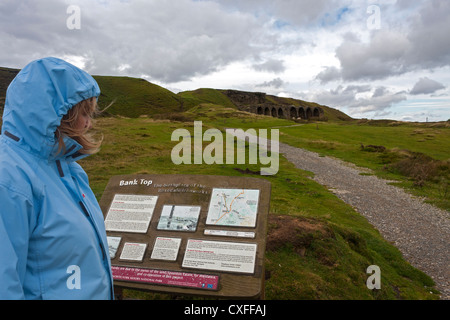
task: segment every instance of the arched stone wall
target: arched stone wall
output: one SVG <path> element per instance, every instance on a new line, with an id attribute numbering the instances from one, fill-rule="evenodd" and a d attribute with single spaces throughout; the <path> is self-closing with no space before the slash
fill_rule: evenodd
<path id="1" fill-rule="evenodd" d="M 248 107 L 248 111 L 256 114 L 269 116 L 286 119 L 303 119 L 308 120 L 312 118 L 320 118 L 324 113 L 323 109 L 319 107 L 309 107 L 299 106 L 289 105 L 291 106 L 265 105 Z"/>

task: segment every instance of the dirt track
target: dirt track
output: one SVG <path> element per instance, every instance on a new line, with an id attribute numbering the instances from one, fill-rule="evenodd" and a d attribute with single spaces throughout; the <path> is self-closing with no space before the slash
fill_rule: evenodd
<path id="1" fill-rule="evenodd" d="M 379 230 L 385 239 L 393 243 L 403 254 L 406 260 L 414 266 L 434 279 L 437 289 L 441 291 L 441 299 L 450 300 L 450 213 L 427 204 L 421 200 L 408 194 L 400 188 L 389 185 L 389 181 L 383 180 L 371 175 L 361 175 L 362 172 L 369 173 L 368 169 L 358 168 L 352 165 L 330 157 L 321 157 L 315 153 L 280 143 L 280 152 L 299 169 L 306 170 L 314 173 L 314 180 L 321 184 L 326 186 L 341 199 L 356 209 L 361 215 L 365 216 L 372 225 Z"/>

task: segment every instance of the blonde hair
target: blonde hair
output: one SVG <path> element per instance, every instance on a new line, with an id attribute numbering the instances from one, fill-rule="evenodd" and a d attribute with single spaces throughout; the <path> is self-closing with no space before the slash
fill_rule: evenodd
<path id="1" fill-rule="evenodd" d="M 73 139 L 83 147 L 79 152 L 83 154 L 93 154 L 99 151 L 100 146 L 102 142 L 101 139 L 97 140 L 90 134 L 88 132 L 90 128 L 77 128 L 76 124 L 81 114 L 89 115 L 91 122 L 94 122 L 93 118 L 98 111 L 97 106 L 97 99 L 94 97 L 84 100 L 71 108 L 66 115 L 62 117 L 61 123 L 55 133 L 59 145 L 58 148 L 58 155 L 61 151 L 65 152 L 66 148 L 63 138 L 66 136 Z"/>

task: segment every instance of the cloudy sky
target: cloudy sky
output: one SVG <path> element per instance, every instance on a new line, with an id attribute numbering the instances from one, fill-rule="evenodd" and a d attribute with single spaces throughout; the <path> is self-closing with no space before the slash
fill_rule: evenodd
<path id="1" fill-rule="evenodd" d="M 450 119 L 450 1 L 444 0 L 159 0 L 0 0 L 0 67 L 23 68 L 29 61 L 46 56 L 56 56 L 67 60 L 95 75 L 123 75 L 143 78 L 176 92 L 204 87 L 262 92 L 313 101 L 339 109 L 356 118 L 391 119 L 414 121 L 438 121 Z"/>

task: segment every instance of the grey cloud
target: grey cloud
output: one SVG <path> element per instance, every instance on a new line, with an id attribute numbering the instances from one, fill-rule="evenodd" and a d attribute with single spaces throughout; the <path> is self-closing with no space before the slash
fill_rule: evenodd
<path id="1" fill-rule="evenodd" d="M 308 101 L 314 101 L 321 104 L 339 107 L 346 107 L 349 103 L 355 99 L 355 91 L 339 85 L 336 89 L 324 90 L 319 90 L 319 91 L 307 94 L 302 94 L 301 98 Z"/>
<path id="2" fill-rule="evenodd" d="M 352 81 L 364 79 L 371 80 L 381 79 L 393 75 L 401 74 L 407 71 L 409 67 L 405 60 L 405 55 L 410 48 L 411 44 L 402 33 L 388 30 L 375 33 L 369 44 L 352 41 L 346 41 L 341 46 L 336 49 L 336 56 L 340 61 L 341 64 L 340 75 L 343 80 Z"/>
<path id="3" fill-rule="evenodd" d="M 39 58 L 45 55 L 50 55 L 71 50 L 64 43 L 67 29 L 66 26 L 66 12 L 67 6 L 60 2 L 52 0 L 32 1 L 24 1 L 2 0 L 0 3 L 0 40 L 4 46 L 4 50 L 0 50 L 0 60 L 3 66 L 20 67 L 24 67 L 30 60 Z"/>
<path id="4" fill-rule="evenodd" d="M 281 88 L 286 83 L 280 78 L 276 78 L 272 80 L 267 82 L 267 81 L 261 84 L 256 85 L 256 87 L 269 87 L 277 89 Z"/>
<path id="5" fill-rule="evenodd" d="M 217 4 L 206 2 L 193 2 L 184 0 L 167 2 L 164 6 L 158 5 L 158 1 L 149 3 L 143 2 L 136 4 L 128 3 L 124 9 L 116 8 L 109 19 L 117 21 L 108 32 L 111 38 L 118 37 L 120 44 L 115 52 L 118 62 L 126 61 L 132 66 L 128 72 L 143 72 L 153 78 L 167 83 L 187 80 L 198 75 L 208 74 L 221 68 L 232 62 L 243 60 L 250 57 L 258 56 L 258 51 L 253 47 L 254 32 L 259 26 L 254 18 L 238 13 L 224 13 Z M 127 10 L 127 15 L 123 15 L 123 10 Z"/>
<path id="6" fill-rule="evenodd" d="M 278 0 L 274 2 L 276 15 L 287 20 L 294 25 L 304 25 L 310 23 L 316 23 L 330 18 L 330 14 L 325 14 L 329 11 L 338 11 L 340 7 L 344 5 L 342 1 L 318 0 L 308 0 L 304 1 L 292 0 Z"/>
<path id="7" fill-rule="evenodd" d="M 350 3 L 350 1 L 322 0 L 245 0 L 213 0 L 227 7 L 234 8 L 246 12 L 255 13 L 259 15 L 274 16 L 279 20 L 295 26 L 303 26 L 320 23 L 322 21 L 330 18 L 331 14 L 328 12 L 339 12 L 340 8 Z"/>
<path id="8" fill-rule="evenodd" d="M 225 11 L 219 4 L 211 2 L 183 0 L 163 2 L 155 1 L 134 1 L 130 2 L 114 1 L 104 3 L 82 0 L 77 2 L 81 9 L 81 30 L 67 30 L 66 20 L 69 16 L 66 12 L 68 5 L 56 0 L 24 1 L 2 0 L 0 4 L 0 41 L 10 44 L 10 50 L 0 52 L 0 59 L 3 65 L 22 67 L 30 61 L 30 56 L 39 57 L 53 55 L 61 57 L 65 55 L 80 56 L 84 57 L 87 71 L 96 74 L 117 74 L 120 66 L 125 63 L 129 65 L 125 75 L 134 76 L 148 75 L 152 79 L 170 83 L 189 79 L 198 75 L 204 75 L 220 69 L 232 62 L 260 57 L 260 45 L 264 41 L 276 44 L 276 40 L 264 35 L 261 24 L 252 15 L 235 12 Z"/>
<path id="9" fill-rule="evenodd" d="M 349 85 L 344 89 L 341 92 L 354 94 L 368 92 L 372 90 L 371 86 L 369 85 Z M 380 87 L 376 89 L 379 90 L 384 87 Z M 343 88 L 342 86 L 339 88 Z M 377 91 L 374 93 L 376 94 Z"/>
<path id="10" fill-rule="evenodd" d="M 444 66 L 450 64 L 450 38 L 447 31 L 450 30 L 450 2 L 446 0 L 432 0 L 427 3 L 413 21 L 411 31 L 408 36 L 410 41 L 414 44 L 414 50 L 411 51 L 409 58 L 411 63 L 416 64 L 422 64 L 430 68 L 434 68 Z"/>
<path id="11" fill-rule="evenodd" d="M 423 77 L 425 78 L 422 78 L 415 84 L 413 88 L 409 93 L 413 95 L 426 94 L 432 94 L 442 89 L 446 89 L 444 85 L 427 77 Z"/>
<path id="12" fill-rule="evenodd" d="M 395 104 L 407 100 L 406 95 L 402 92 L 393 93 L 383 88 L 383 94 L 380 94 L 379 90 L 377 89 L 371 98 L 364 98 L 356 99 L 353 103 L 349 105 L 350 108 L 362 113 L 373 112 L 379 113 L 380 111 L 384 111 L 390 108 Z"/>
<path id="13" fill-rule="evenodd" d="M 394 92 L 383 86 L 375 88 L 375 90 L 368 85 L 350 85 L 345 87 L 341 85 L 335 89 L 319 91 L 309 95 L 305 95 L 304 98 L 309 99 L 318 103 L 332 106 L 340 108 L 348 108 L 352 113 L 365 114 L 371 113 L 374 114 L 380 114 L 385 113 L 395 104 L 407 100 L 406 94 L 403 92 Z M 363 93 L 365 97 L 359 97 L 356 95 Z"/>
<path id="14" fill-rule="evenodd" d="M 315 78 L 315 79 L 320 81 L 322 84 L 337 80 L 339 80 L 341 77 L 341 71 L 337 68 L 333 66 L 334 67 L 325 67 L 325 70 L 319 73 Z"/>
<path id="15" fill-rule="evenodd" d="M 353 36 L 344 35 L 343 43 L 336 49 L 336 56 L 340 62 L 340 68 L 329 67 L 317 75 L 316 79 L 324 83 L 336 80 L 352 81 L 361 80 L 377 80 L 400 75 L 413 71 L 419 71 L 437 68 L 450 65 L 450 38 L 447 33 L 450 28 L 450 2 L 446 0 L 421 1 L 422 6 L 419 10 L 412 13 L 405 13 L 404 19 L 410 22 L 405 24 L 406 29 L 397 27 L 398 23 L 392 22 L 392 27 L 388 26 L 372 32 L 371 37 L 368 43 L 362 41 Z M 401 1 L 398 5 L 401 9 L 405 9 L 406 1 Z"/>

